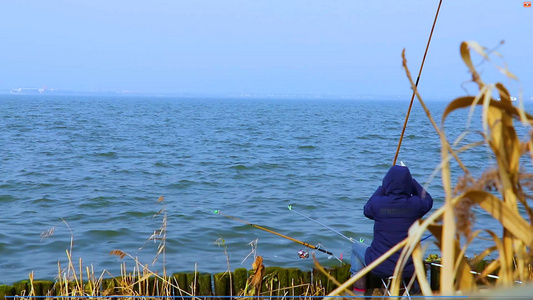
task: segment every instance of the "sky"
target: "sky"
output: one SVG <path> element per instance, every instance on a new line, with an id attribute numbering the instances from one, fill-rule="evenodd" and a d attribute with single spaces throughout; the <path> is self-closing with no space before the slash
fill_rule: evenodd
<path id="1" fill-rule="evenodd" d="M 409 69 L 416 78 L 440 0 L 339 0 L 335 1 L 295 0 L 148 0 L 0 0 L 0 90 L 8 91 L 14 88 L 33 87 L 85 91 L 129 91 L 141 93 L 179 94 L 370 95 L 411 95 L 411 89 L 402 67 L 401 52 L 405 48 Z M 443 0 L 419 84 L 422 95 L 429 97 L 453 97 L 476 92 L 475 85 L 466 83 L 470 77 L 459 53 L 460 42 L 473 40 L 490 49 L 505 41 L 496 51 L 504 57 L 494 56 L 492 62 L 483 62 L 475 56 L 485 82 L 502 82 L 517 96 L 521 89 L 527 98 L 533 95 L 533 8 L 525 8 L 522 0 Z M 506 65 L 521 81 L 513 81 L 495 71 L 494 64 Z"/>

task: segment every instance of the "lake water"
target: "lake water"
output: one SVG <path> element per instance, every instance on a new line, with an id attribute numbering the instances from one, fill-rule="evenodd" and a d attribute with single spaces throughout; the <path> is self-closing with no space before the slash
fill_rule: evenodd
<path id="1" fill-rule="evenodd" d="M 349 263 L 350 242 L 328 229 L 288 210 L 287 206 L 350 237 L 371 239 L 373 222 L 363 217 L 362 208 L 392 163 L 408 105 L 407 101 L 383 101 L 276 99 L 200 99 L 46 96 L 24 96 L 0 95 L 0 205 L 2 212 L 0 222 L 0 284 L 26 279 L 32 270 L 37 278 L 52 278 L 57 275 L 57 262 L 66 267 L 66 252 L 73 236 L 73 259 L 83 258 L 83 266 L 93 265 L 96 275 L 107 269 L 114 276 L 119 275 L 121 259 L 108 253 L 116 249 L 129 253 L 155 270 L 162 270 L 163 257 L 151 266 L 158 244 L 147 240 L 162 224 L 162 215 L 153 216 L 163 208 L 167 209 L 166 266 L 168 273 L 197 270 L 204 272 L 223 272 L 229 268 L 224 248 L 215 241 L 224 239 L 231 269 L 251 266 L 252 258 L 243 261 L 252 250 L 251 242 L 257 239 L 257 254 L 262 255 L 266 266 L 312 268 L 312 258 L 301 260 L 296 253 L 304 246 L 214 213 L 216 209 L 225 214 L 260 225 L 313 245 L 319 244 Z M 440 176 L 429 178 L 440 161 L 440 142 L 420 105 L 415 103 L 408 125 L 399 158 L 409 166 L 415 178 L 427 186 L 434 199 L 434 210 L 444 204 Z M 490 156 L 486 148 L 478 148 L 460 156 L 474 174 L 481 174 Z M 449 136 L 456 136 L 465 129 L 467 110 L 451 115 L 445 126 Z M 478 222 L 483 228 L 498 231 L 498 225 L 478 210 Z M 446 102 L 427 102 L 438 123 Z M 317 251 L 316 256 L 324 265 L 338 264 L 337 260 Z M 478 241 L 472 248 L 474 252 L 487 247 L 489 242 Z M 41 234 L 53 227 L 54 234 L 42 241 Z M 125 257 L 126 266 L 131 269 L 135 262 Z M 426 241 L 435 254 L 432 238 Z M 454 177 L 461 173 L 454 164 Z M 166 197 L 163 203 L 156 202 L 160 196 Z"/>

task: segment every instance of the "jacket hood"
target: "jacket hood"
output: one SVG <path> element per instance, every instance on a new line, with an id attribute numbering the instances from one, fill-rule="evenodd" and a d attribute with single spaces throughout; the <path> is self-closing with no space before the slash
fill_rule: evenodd
<path id="1" fill-rule="evenodd" d="M 414 186 L 412 177 L 410 172 L 408 168 L 404 166 L 394 165 L 396 166 L 391 167 L 383 179 L 382 185 L 385 191 L 386 196 L 392 194 L 398 195 L 405 195 L 410 196 L 414 190 Z"/>

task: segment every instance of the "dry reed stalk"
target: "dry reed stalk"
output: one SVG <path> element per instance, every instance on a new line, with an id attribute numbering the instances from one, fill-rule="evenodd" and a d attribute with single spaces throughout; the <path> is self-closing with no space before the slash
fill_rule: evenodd
<path id="1" fill-rule="evenodd" d="M 166 246 L 167 224 L 167 220 L 166 205 L 164 196 L 160 196 L 157 201 L 158 203 L 162 203 L 162 208 L 153 216 L 154 218 L 159 215 L 163 214 L 162 224 L 161 227 L 154 231 L 154 233 L 149 237 L 149 241 L 159 242 L 156 255 L 153 260 L 151 264 L 155 264 L 155 263 L 161 254 L 163 257 L 163 276 L 166 277 Z"/>
<path id="2" fill-rule="evenodd" d="M 322 273 L 327 276 L 328 279 L 332 282 L 338 287 L 342 286 L 341 285 L 341 283 L 340 283 L 319 264 L 314 254 L 314 252 L 312 255 L 315 267 Z M 355 296 L 355 294 L 349 289 L 347 289 L 346 292 L 351 296 Z"/>
<path id="3" fill-rule="evenodd" d="M 461 208 L 469 210 L 475 204 L 486 210 L 503 225 L 504 229 L 502 243 L 495 234 L 490 233 L 500 254 L 499 260 L 501 281 L 502 285 L 510 286 L 514 280 L 512 258 L 518 254 L 521 259 L 516 268 L 524 270 L 523 261 L 527 257 L 524 245 L 531 245 L 531 226 L 518 213 L 516 199 L 527 206 L 520 194 L 520 186 L 518 180 L 519 153 L 521 148 L 512 124 L 512 117 L 517 116 L 524 122 L 530 123 L 531 117 L 523 111 L 519 111 L 511 105 L 509 95 L 501 83 L 493 86 L 498 90 L 503 101 L 497 102 L 491 98 L 492 86 L 486 87 L 470 62 L 469 47 L 481 53 L 483 49 L 473 42 L 461 44 L 461 53 L 466 64 L 471 69 L 473 80 L 480 86 L 480 94 L 475 97 L 464 97 L 454 100 L 448 107 L 443 116 L 443 123 L 447 114 L 459 108 L 477 104 L 484 107 L 483 121 L 485 132 L 485 142 L 492 148 L 498 163 L 497 173 L 490 170 L 477 182 L 478 186 L 468 187 L 459 197 L 462 207 L 454 209 L 458 212 Z M 451 201 L 449 168 L 442 167 L 443 184 L 445 188 L 446 197 L 444 225 L 444 236 L 439 240 L 443 254 L 443 261 L 449 260 L 444 265 L 441 277 L 441 293 L 446 294 L 454 294 L 456 287 L 472 289 L 470 275 L 462 274 L 458 283 L 454 280 L 460 274 L 459 270 L 468 268 L 462 258 L 465 249 L 459 253 L 455 253 L 457 236 L 451 234 L 455 227 L 454 221 L 458 217 L 467 224 L 470 215 L 470 211 L 458 216 L 454 211 L 453 201 Z M 504 202 L 486 192 L 488 188 L 501 191 Z M 448 154 L 443 151 L 443 161 L 449 162 Z M 455 195 L 465 187 L 456 187 Z M 444 150 L 447 142 L 441 141 Z M 487 61 L 489 56 L 483 55 Z M 518 271 L 519 275 L 524 271 Z"/>
<path id="4" fill-rule="evenodd" d="M 224 251 L 225 257 L 226 257 L 227 271 L 226 271 L 229 277 L 230 283 L 229 288 L 230 286 L 230 296 L 233 296 L 233 281 L 232 274 L 230 266 L 230 261 L 229 256 L 227 252 L 227 248 L 225 242 L 225 240 L 221 237 L 215 241 L 215 244 L 219 246 L 219 247 L 222 246 Z"/>
<path id="5" fill-rule="evenodd" d="M 167 218 L 165 206 L 163 202 L 163 208 L 153 217 L 163 213 L 163 219 L 162 226 L 151 236 L 149 240 L 160 241 L 154 263 L 161 254 L 163 257 L 163 276 L 158 275 L 157 273 L 150 270 L 147 265 L 142 265 L 138 259 L 120 250 L 114 250 L 109 253 L 115 255 L 122 259 L 127 256 L 133 259 L 135 263 L 132 274 L 127 272 L 126 264 L 122 263 L 120 267 L 120 278 L 113 277 L 116 284 L 115 288 L 123 295 L 136 296 L 172 296 L 172 289 L 175 289 L 181 293 L 191 296 L 175 284 L 166 275 L 165 257 Z M 62 219 L 70 233 L 70 244 L 69 249 L 65 250 L 67 258 L 67 267 L 63 269 L 58 261 L 58 276 L 56 282 L 56 289 L 58 296 L 103 296 L 112 294 L 113 290 L 103 289 L 102 284 L 104 274 L 112 275 L 104 270 L 97 279 L 93 266 L 85 268 L 86 274 L 85 279 L 83 273 L 83 263 L 81 258 L 78 259 L 78 265 L 76 269 L 73 259 L 73 244 L 74 238 L 72 230 L 66 221 Z M 45 239 L 53 235 L 56 228 L 55 226 L 41 234 L 41 239 Z M 36 294 L 33 288 L 33 272 L 30 276 L 30 293 Z M 164 201 L 164 197 L 160 196 L 158 200 L 159 203 Z M 155 283 L 150 290 L 150 282 L 152 279 Z"/>
<path id="6" fill-rule="evenodd" d="M 263 260 L 262 256 L 257 256 L 252 264 L 253 274 L 249 279 L 246 286 L 250 286 L 252 288 L 249 292 L 248 289 L 245 289 L 246 292 L 245 295 L 256 296 L 258 296 L 261 292 L 263 282 L 265 274 L 265 268 L 263 264 L 262 265 Z"/>
<path id="7" fill-rule="evenodd" d="M 476 43 L 462 43 L 461 53 L 465 62 L 471 69 L 474 81 L 480 86 L 481 94 L 476 97 L 464 97 L 456 99 L 448 107 L 443 117 L 443 121 L 447 114 L 455 109 L 469 105 L 478 104 L 484 105 L 484 123 L 486 142 L 493 150 L 498 161 L 497 176 L 490 170 L 487 174 L 492 175 L 478 181 L 479 186 L 471 187 L 460 196 L 461 202 L 466 201 L 466 206 L 463 202 L 463 209 L 470 209 L 473 205 L 467 201 L 472 201 L 486 210 L 504 226 L 504 242 L 500 244 L 497 236 L 493 234 L 493 238 L 500 251 L 500 263 L 503 268 L 500 272 L 503 284 L 509 286 L 512 281 L 512 268 L 511 264 L 513 255 L 519 252 L 522 258 L 526 257 L 524 250 L 524 243 L 531 245 L 531 238 L 528 233 L 532 229 L 519 214 L 516 206 L 518 197 L 521 203 L 525 203 L 520 197 L 520 189 L 517 181 L 519 149 L 521 148 L 516 137 L 511 116 L 518 116 L 523 120 L 532 120 L 524 111 L 519 112 L 511 105 L 508 93 L 502 85 L 498 84 L 494 85 L 501 92 L 501 96 L 504 100 L 500 103 L 493 100 L 490 96 L 490 89 L 484 86 L 478 74 L 474 71 L 469 57 L 468 46 L 472 44 L 476 51 L 481 51 Z M 451 263 L 458 258 L 453 255 L 453 249 L 448 242 L 447 245 L 441 247 L 443 254 L 443 260 L 451 258 L 450 262 L 444 266 L 441 285 L 441 292 L 453 294 L 456 288 L 453 281 L 445 279 L 449 275 L 455 275 L 449 278 L 454 279 L 458 269 L 465 266 L 458 260 L 453 267 Z M 500 200 L 486 193 L 487 186 L 502 191 L 505 206 L 500 205 Z M 454 228 L 454 218 L 450 218 L 444 221 L 452 222 L 450 227 Z M 449 232 L 442 240 L 451 241 Z M 453 204 L 448 199 L 449 192 L 445 190 L 447 196 L 446 203 Z M 444 174 L 445 169 L 443 168 L 443 180 L 447 177 L 449 183 L 449 177 Z M 464 278 L 458 284 L 465 287 Z M 452 210 L 448 210 L 450 216 L 454 216 Z M 523 264 L 519 262 L 519 268 L 523 269 Z M 513 248 L 513 243 L 518 245 Z M 517 248 L 518 252 L 512 250 Z M 516 237 L 520 237 L 517 242 Z"/>
<path id="8" fill-rule="evenodd" d="M 482 120 L 484 144 L 493 152 L 496 162 L 496 167 L 490 167 L 478 180 L 474 179 L 457 157 L 455 153 L 479 146 L 480 142 L 471 144 L 458 150 L 453 150 L 445 136 L 443 127 L 438 128 L 417 90 L 408 70 L 404 53 L 403 64 L 408 78 L 415 93 L 441 140 L 441 163 L 437 168 L 441 170 L 443 187 L 445 194 L 445 205 L 434 212 L 424 221 L 415 223 L 410 229 L 408 238 L 351 278 L 327 296 L 338 295 L 396 250 L 404 247 L 395 271 L 395 278 L 391 285 L 391 293 L 398 296 L 399 284 L 399 275 L 410 255 L 415 262 L 415 269 L 423 294 L 431 297 L 432 292 L 423 272 L 423 264 L 416 262 L 421 260 L 423 251 L 419 248 L 423 231 L 430 230 L 435 237 L 442 253 L 441 289 L 440 293 L 444 295 L 454 295 L 456 290 L 467 291 L 477 291 L 476 280 L 486 281 L 487 275 L 499 269 L 497 285 L 510 287 L 515 281 L 531 280 L 531 262 L 533 241 L 532 210 L 526 201 L 533 198 L 524 192 L 521 179 L 527 180 L 524 186 L 532 190 L 531 175 L 520 173 L 520 155 L 528 153 L 533 161 L 533 141 L 531 130 L 526 142 L 519 142 L 512 119 L 517 117 L 524 125 L 531 126 L 533 118 L 521 108 L 516 108 L 511 103 L 509 93 L 502 84 L 487 85 L 483 83 L 472 63 L 469 50 L 474 49 L 487 61 L 491 61 L 484 49 L 474 42 L 463 42 L 461 46 L 461 55 L 472 75 L 472 81 L 478 84 L 480 92 L 477 96 L 458 97 L 449 104 L 442 117 L 442 125 L 449 113 L 458 109 L 481 106 L 483 110 Z M 495 244 L 483 251 L 482 258 L 495 251 L 499 254 L 498 259 L 488 265 L 483 272 L 475 277 L 471 272 L 472 267 L 464 255 L 467 248 L 478 235 L 479 231 L 472 233 L 468 226 L 465 231 L 458 231 L 456 221 L 460 221 L 463 225 L 470 225 L 473 219 L 471 208 L 476 205 L 481 207 L 503 226 L 502 238 L 486 229 Z M 452 190 L 450 164 L 452 159 L 456 160 L 464 170 L 465 174 L 456 187 Z M 520 203 L 529 216 L 529 222 L 520 215 L 518 208 Z M 502 100 L 498 102 L 491 97 L 493 88 L 498 91 Z M 467 237 L 468 242 L 461 247 L 459 238 L 461 234 Z M 517 78 L 504 68 L 498 68 L 506 75 L 512 78 Z M 437 224 L 440 219 L 443 224 Z M 496 197 L 496 192 L 501 198 Z"/>
<path id="9" fill-rule="evenodd" d="M 124 295 L 131 295 L 154 296 L 148 292 L 150 292 L 149 287 L 149 282 L 150 278 L 154 278 L 154 283 L 161 282 L 164 288 L 160 291 L 158 290 L 158 296 L 172 296 L 172 289 L 174 289 L 183 295 L 191 297 L 195 295 L 190 293 L 189 293 L 182 289 L 176 282 L 171 282 L 176 279 L 162 276 L 155 272 L 150 270 L 147 265 L 142 265 L 138 259 L 127 253 L 120 250 L 115 250 L 110 252 L 110 254 L 119 256 L 121 259 L 127 256 L 135 262 L 134 273 L 128 273 L 125 263 L 121 264 L 121 280 L 118 288 L 122 290 Z M 140 292 L 137 292 L 133 286 L 137 285 Z M 155 284 L 154 289 L 159 289 L 159 285 Z M 127 280 L 123 279 L 127 278 Z"/>

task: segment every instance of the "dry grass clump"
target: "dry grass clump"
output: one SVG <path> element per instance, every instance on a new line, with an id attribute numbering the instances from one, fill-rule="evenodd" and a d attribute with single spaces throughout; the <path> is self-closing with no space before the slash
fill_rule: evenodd
<path id="1" fill-rule="evenodd" d="M 320 283 L 313 284 L 301 282 L 297 279 L 292 279 L 288 286 L 282 284 L 279 279 L 279 274 L 276 272 L 272 272 L 267 274 L 264 266 L 262 263 L 263 260 L 261 256 L 257 256 L 252 265 L 252 270 L 246 282 L 245 288 L 237 293 L 237 299 L 253 299 L 257 297 L 271 298 L 291 298 L 295 297 L 299 299 L 310 299 L 318 297 L 322 297 L 326 295 L 326 288 Z"/>
<path id="2" fill-rule="evenodd" d="M 533 183 L 533 175 L 524 170 L 530 169 L 533 161 L 533 117 L 525 112 L 521 98 L 518 107 L 513 106 L 509 92 L 502 83 L 488 84 L 483 82 L 471 59 L 471 49 L 482 56 L 484 62 L 491 62 L 490 52 L 474 41 L 461 43 L 460 52 L 463 60 L 472 75 L 472 81 L 479 89 L 479 93 L 475 96 L 460 97 L 449 103 L 443 114 L 440 128 L 435 122 L 417 90 L 407 66 L 405 51 L 402 53 L 403 63 L 407 76 L 416 95 L 441 140 L 441 164 L 437 167 L 441 172 L 445 196 L 445 204 L 425 219 L 415 223 L 410 229 L 407 238 L 332 292 L 330 296 L 339 295 L 378 264 L 398 250 L 404 248 L 397 265 L 391 289 L 393 295 L 399 295 L 399 277 L 408 258 L 412 257 L 415 264 L 415 274 L 418 278 L 422 293 L 426 296 L 432 296 L 433 292 L 426 277 L 423 262 L 423 251 L 420 244 L 421 237 L 428 230 L 433 234 L 442 253 L 442 266 L 440 280 L 440 294 L 448 296 L 479 291 L 479 283 L 502 287 L 510 287 L 519 282 L 531 281 L 533 277 L 532 269 L 533 231 L 532 221 L 533 212 L 527 201 L 532 199 Z M 450 113 L 457 110 L 467 108 L 472 112 L 476 106 L 482 109 L 482 140 L 455 150 L 445 136 L 444 122 Z M 486 161 L 487 168 L 479 178 L 475 178 L 458 157 L 459 152 L 467 151 L 482 145 L 492 152 L 493 161 Z M 503 230 L 500 234 L 489 230 L 478 230 L 473 232 L 472 225 L 475 219 L 472 207 L 478 207 L 484 210 L 502 225 Z M 466 251 L 482 231 L 491 237 L 493 244 L 473 259 L 468 261 L 465 256 Z M 464 174 L 453 188 L 450 165 L 453 160 L 463 169 Z M 491 254 L 497 256 L 481 273 L 472 272 L 473 266 Z M 518 138 L 516 120 L 529 131 L 522 141 Z M 497 69 L 509 78 L 518 80 L 507 68 L 495 65 Z M 496 274 L 497 281 L 487 279 L 491 274 Z M 465 242 L 461 245 L 461 236 L 465 237 Z M 527 212 L 525 218 L 521 211 Z"/>
<path id="3" fill-rule="evenodd" d="M 97 275 L 93 267 L 84 267 L 81 258 L 76 262 L 73 258 L 74 237 L 71 229 L 65 219 L 63 222 L 71 233 L 70 248 L 66 250 L 67 264 L 65 268 L 58 262 L 58 275 L 53 287 L 45 294 L 44 299 L 57 299 L 57 297 L 82 298 L 99 297 L 115 299 L 125 296 L 129 299 L 140 298 L 144 299 L 177 298 L 189 298 L 193 299 L 218 298 L 212 295 L 212 291 L 199 291 L 199 272 L 194 272 L 193 283 L 187 277 L 187 283 L 191 286 L 180 286 L 179 278 L 175 276 L 167 276 L 165 262 L 167 223 L 166 207 L 163 196 L 157 200 L 163 206 L 153 217 L 161 217 L 161 224 L 145 242 L 153 241 L 158 243 L 157 252 L 151 264 L 155 264 L 158 258 L 163 257 L 163 267 L 162 274 L 151 270 L 148 265 L 142 263 L 135 257 L 121 250 L 113 250 L 109 254 L 117 257 L 122 260 L 126 258 L 134 262 L 133 268 L 127 266 L 125 261 L 120 264 L 120 276 L 114 276 L 105 270 Z M 282 286 L 279 280 L 279 276 L 276 272 L 265 274 L 265 267 L 262 263 L 262 257 L 257 255 L 257 240 L 251 242 L 252 250 L 244 260 L 253 254 L 255 259 L 252 265 L 253 270 L 246 282 L 244 290 L 238 291 L 232 290 L 234 280 L 229 263 L 229 257 L 224 239 L 219 238 L 215 243 L 223 248 L 227 259 L 227 270 L 224 274 L 229 278 L 229 292 L 231 296 L 247 299 L 257 296 L 273 297 L 298 296 L 303 300 L 326 295 L 326 290 L 323 286 L 300 282 L 293 282 L 288 286 Z M 22 299 L 34 299 L 38 294 L 36 290 L 32 273 L 30 273 L 29 290 L 18 297 Z M 54 234 L 55 227 L 40 234 L 42 239 L 48 238 Z"/>
<path id="4" fill-rule="evenodd" d="M 68 264 L 64 269 L 58 261 L 58 274 L 53 289 L 48 292 L 46 299 L 59 296 L 64 297 L 82 297 L 120 295 L 131 297 L 164 296 L 172 297 L 177 296 L 195 296 L 185 291 L 186 287 L 180 287 L 176 278 L 166 275 L 165 257 L 167 222 L 166 208 L 163 195 L 158 199 L 158 203 L 162 203 L 162 209 L 153 216 L 163 215 L 161 226 L 146 240 L 158 242 L 157 252 L 152 262 L 154 264 L 161 255 L 163 259 L 163 275 L 149 269 L 148 265 L 144 265 L 135 257 L 121 250 L 113 250 L 109 254 L 117 256 L 122 260 L 127 257 L 134 261 L 133 271 L 128 271 L 125 261 L 121 265 L 120 276 L 113 277 L 110 273 L 104 270 L 99 275 L 95 273 L 93 266 L 84 268 L 80 257 L 76 266 L 72 256 L 74 239 L 72 231 L 67 222 L 63 220 L 71 234 L 70 247 L 66 252 Z M 33 274 L 31 272 L 29 285 L 30 291 L 27 296 L 35 296 Z M 48 238 L 54 234 L 55 226 L 41 234 L 42 239 Z M 104 280 L 104 275 L 111 277 Z"/>

